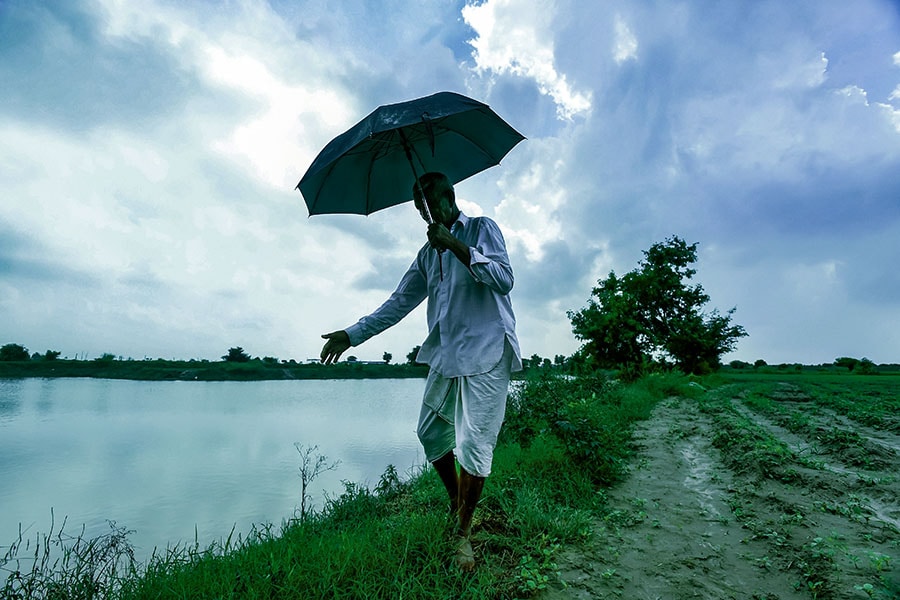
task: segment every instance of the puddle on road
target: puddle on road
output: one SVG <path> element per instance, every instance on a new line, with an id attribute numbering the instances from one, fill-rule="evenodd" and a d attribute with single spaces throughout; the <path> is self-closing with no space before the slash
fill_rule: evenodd
<path id="1" fill-rule="evenodd" d="M 869 498 L 866 506 L 873 514 L 876 519 L 890 526 L 892 526 L 895 532 L 900 532 L 900 513 L 896 505 L 888 505 L 878 500 Z"/>
<path id="2" fill-rule="evenodd" d="M 696 494 L 702 510 L 713 519 L 718 519 L 723 516 L 714 504 L 713 500 L 716 492 L 714 488 L 710 489 L 712 479 L 715 472 L 712 461 L 690 441 L 681 450 L 681 454 L 688 467 L 688 473 L 684 480 L 684 486 Z"/>

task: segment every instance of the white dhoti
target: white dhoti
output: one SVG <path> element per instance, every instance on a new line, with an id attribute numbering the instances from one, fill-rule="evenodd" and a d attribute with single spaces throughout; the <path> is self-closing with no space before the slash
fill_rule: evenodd
<path id="1" fill-rule="evenodd" d="M 505 413 L 511 369 L 514 353 L 507 341 L 501 360 L 488 372 L 476 375 L 446 378 L 433 369 L 428 374 L 417 433 L 428 461 L 433 462 L 453 450 L 460 465 L 471 475 L 486 477 L 490 475 L 493 453 Z"/>

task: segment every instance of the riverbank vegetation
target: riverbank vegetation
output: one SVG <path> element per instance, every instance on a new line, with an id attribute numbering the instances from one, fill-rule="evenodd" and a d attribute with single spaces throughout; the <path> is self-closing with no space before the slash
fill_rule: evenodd
<path id="1" fill-rule="evenodd" d="M 0 361 L 0 378 L 45 377 L 84 377 L 156 381 L 165 380 L 206 381 L 296 380 L 325 379 L 423 378 L 427 375 L 427 367 L 419 365 L 375 363 L 356 361 L 347 361 L 332 365 L 324 365 L 316 363 L 279 362 L 275 360 L 253 359 L 245 362 L 194 360 L 121 360 L 108 354 L 98 359 L 90 360 L 72 360 L 64 359 L 46 360 Z"/>

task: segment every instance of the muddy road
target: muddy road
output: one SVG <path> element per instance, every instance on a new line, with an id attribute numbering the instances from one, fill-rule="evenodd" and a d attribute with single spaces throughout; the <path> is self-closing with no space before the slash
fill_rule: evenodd
<path id="1" fill-rule="evenodd" d="M 810 387 L 775 381 L 762 384 L 730 384 L 711 390 L 698 390 L 697 398 L 671 398 L 659 404 L 651 418 L 637 427 L 633 441 L 635 450 L 626 480 L 608 490 L 608 513 L 596 520 L 591 538 L 581 545 L 565 549 L 558 557 L 559 580 L 537 597 L 547 600 L 582 598 L 665 599 L 721 599 L 900 598 L 900 417 L 894 392 L 887 388 L 868 394 L 845 390 L 822 392 Z"/>

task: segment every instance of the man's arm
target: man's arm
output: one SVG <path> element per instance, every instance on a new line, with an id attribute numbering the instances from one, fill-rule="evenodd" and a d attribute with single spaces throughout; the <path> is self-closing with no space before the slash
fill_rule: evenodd
<path id="1" fill-rule="evenodd" d="M 449 249 L 464 264 L 475 279 L 502 295 L 508 294 L 513 287 L 514 279 L 502 233 L 496 223 L 486 218 L 481 218 L 475 226 L 478 227 L 477 238 L 474 247 L 470 248 L 451 234 L 445 226 L 436 223 L 429 225 L 428 237 L 433 247 L 440 249 Z"/>
<path id="2" fill-rule="evenodd" d="M 427 292 L 425 281 L 420 271 L 417 259 L 410 267 L 391 296 L 373 313 L 360 319 L 357 323 L 343 330 L 336 331 L 322 335 L 322 338 L 327 340 L 320 355 L 321 361 L 327 365 L 338 361 L 342 353 L 352 346 L 360 344 L 397 323 L 425 299 Z"/>

